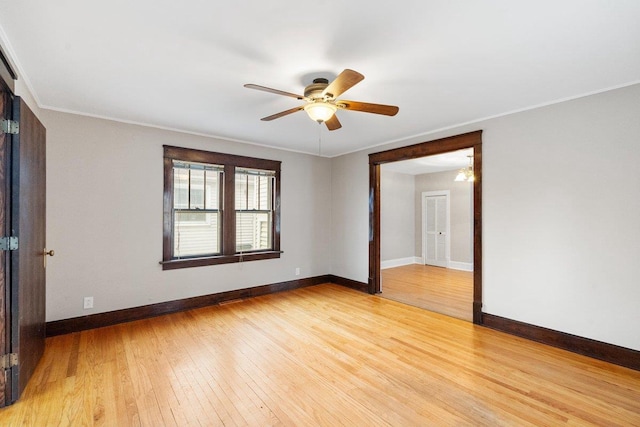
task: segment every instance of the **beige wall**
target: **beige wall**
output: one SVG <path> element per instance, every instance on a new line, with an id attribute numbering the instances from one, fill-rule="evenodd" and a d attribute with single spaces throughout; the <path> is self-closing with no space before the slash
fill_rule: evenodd
<path id="1" fill-rule="evenodd" d="M 448 171 L 436 173 L 424 174 L 415 176 L 415 249 L 415 257 L 422 257 L 422 205 L 421 196 L 422 192 L 446 190 L 450 191 L 450 261 L 455 262 L 469 264 L 473 262 L 473 258 L 471 228 L 472 188 L 470 183 L 453 181 L 458 171 Z"/>
<path id="2" fill-rule="evenodd" d="M 451 171 L 418 175 L 412 175 L 389 171 L 382 165 L 380 184 L 381 198 L 381 259 L 382 263 L 390 261 L 422 258 L 422 192 L 446 190 L 450 192 L 450 254 L 449 261 L 456 263 L 455 268 L 461 268 L 473 262 L 471 218 L 471 184 L 462 182 L 454 182 L 457 171 Z"/>
<path id="3" fill-rule="evenodd" d="M 381 196 L 381 261 L 389 261 L 414 257 L 415 235 L 415 204 L 414 200 L 415 192 L 415 181 L 413 175 L 398 173 L 382 169 L 380 186 Z"/>
<path id="4" fill-rule="evenodd" d="M 638 309 L 640 268 L 640 197 L 628 197 L 640 194 L 640 175 L 636 174 L 640 157 L 640 84 L 510 115 L 335 158 L 332 162 L 333 191 L 332 196 L 332 274 L 363 282 L 368 279 L 368 154 L 396 147 L 476 130 L 483 129 L 483 308 L 485 312 L 633 349 L 640 350 L 640 313 Z M 349 191 L 344 187 L 335 192 L 337 184 L 349 182 Z"/>
<path id="5" fill-rule="evenodd" d="M 55 250 L 56 256 L 49 260 L 47 268 L 47 321 L 55 320 L 295 279 L 295 268 L 301 268 L 300 279 L 330 273 L 330 219 L 331 189 L 328 177 L 331 173 L 329 159 L 109 121 L 43 110 L 40 116 L 47 129 L 47 247 Z M 162 258 L 163 201 L 163 144 L 278 160 L 282 161 L 281 247 L 284 253 L 280 259 L 162 271 L 159 262 Z M 84 296 L 94 296 L 95 309 L 82 310 Z"/>

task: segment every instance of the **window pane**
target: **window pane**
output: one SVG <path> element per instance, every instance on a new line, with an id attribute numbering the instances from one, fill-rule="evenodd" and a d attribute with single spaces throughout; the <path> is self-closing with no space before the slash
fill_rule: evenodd
<path id="1" fill-rule="evenodd" d="M 260 250 L 267 250 L 272 248 L 272 243 L 271 228 L 272 217 L 271 213 L 266 213 L 260 212 L 256 213 L 250 212 L 236 212 L 236 252 Z"/>
<path id="2" fill-rule="evenodd" d="M 189 170 L 187 169 L 174 168 L 174 209 L 188 209 L 189 179 Z"/>
<path id="3" fill-rule="evenodd" d="M 220 185 L 222 170 L 220 166 L 214 165 L 207 165 L 195 163 L 179 162 L 174 162 L 174 209 L 219 209 L 220 191 Z"/>
<path id="4" fill-rule="evenodd" d="M 205 199 L 206 209 L 219 209 L 219 189 L 220 179 L 221 173 L 216 171 L 205 171 L 205 187 L 206 195 Z"/>
<path id="5" fill-rule="evenodd" d="M 190 169 L 190 202 L 189 209 L 204 209 L 204 178 L 205 170 L 198 170 Z"/>
<path id="6" fill-rule="evenodd" d="M 183 257 L 201 255 L 208 255 L 220 253 L 220 221 L 218 212 L 175 212 L 174 235 L 174 257 Z"/>
<path id="7" fill-rule="evenodd" d="M 235 178 L 235 210 L 244 210 L 248 209 L 247 207 L 248 189 L 248 175 L 241 173 L 236 173 Z"/>
<path id="8" fill-rule="evenodd" d="M 235 180 L 236 195 L 235 196 L 235 210 L 272 210 L 272 196 L 274 178 L 271 174 L 266 176 L 267 171 L 251 170 L 246 169 L 236 173 Z"/>
<path id="9" fill-rule="evenodd" d="M 274 179 L 271 177 L 264 176 L 256 177 L 256 209 L 261 210 L 271 210 L 271 185 Z"/>

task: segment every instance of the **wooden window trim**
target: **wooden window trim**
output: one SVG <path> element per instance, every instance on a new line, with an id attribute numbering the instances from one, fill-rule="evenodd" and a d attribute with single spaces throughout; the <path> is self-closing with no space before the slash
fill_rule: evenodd
<path id="1" fill-rule="evenodd" d="M 280 246 L 280 209 L 281 201 L 280 192 L 281 186 L 280 179 L 281 162 L 277 161 L 178 147 L 164 145 L 164 185 L 163 208 L 164 215 L 163 228 L 163 259 L 161 263 L 163 270 L 167 270 L 192 267 L 279 258 L 281 253 Z M 221 231 L 222 253 L 218 255 L 178 259 L 172 259 L 173 237 L 173 160 L 211 164 L 224 165 L 224 185 L 222 195 L 222 202 L 220 208 L 222 212 L 222 224 Z M 272 228 L 273 246 L 272 250 L 264 251 L 254 251 L 246 253 L 236 253 L 235 240 L 235 167 L 270 170 L 275 172 L 275 178 L 273 216 Z"/>

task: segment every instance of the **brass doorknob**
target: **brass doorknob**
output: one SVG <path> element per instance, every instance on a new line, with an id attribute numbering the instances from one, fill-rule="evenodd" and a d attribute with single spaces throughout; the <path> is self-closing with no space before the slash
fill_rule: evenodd
<path id="1" fill-rule="evenodd" d="M 43 259 L 43 265 L 46 270 L 47 259 L 47 255 L 52 256 L 54 256 L 54 250 L 49 250 L 48 252 L 46 248 L 44 248 Z"/>

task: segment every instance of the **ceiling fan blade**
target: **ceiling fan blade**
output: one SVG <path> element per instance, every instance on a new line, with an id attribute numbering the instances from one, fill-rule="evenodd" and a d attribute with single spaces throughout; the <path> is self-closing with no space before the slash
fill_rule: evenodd
<path id="1" fill-rule="evenodd" d="M 331 131 L 336 130 L 341 128 L 342 126 L 335 113 L 334 113 L 332 117 L 328 120 L 324 122 L 330 132 Z"/>
<path id="2" fill-rule="evenodd" d="M 305 99 L 304 96 L 291 93 L 267 87 L 254 84 L 245 84 L 244 87 L 247 88 L 254 89 L 285 96 L 292 97 L 301 100 Z"/>
<path id="3" fill-rule="evenodd" d="M 335 80 L 326 87 L 322 93 L 323 96 L 327 96 L 334 99 L 364 79 L 363 75 L 353 70 L 349 69 L 346 69 L 338 75 Z"/>
<path id="4" fill-rule="evenodd" d="M 348 110 L 364 112 L 385 115 L 389 116 L 393 116 L 397 114 L 399 110 L 399 107 L 395 106 L 379 104 L 367 103 L 355 101 L 341 100 L 336 101 L 336 106 L 343 109 Z"/>
<path id="5" fill-rule="evenodd" d="M 303 106 L 299 106 L 294 108 L 278 113 L 265 117 L 260 120 L 264 121 L 269 121 L 288 115 L 304 109 L 304 107 Z"/>

